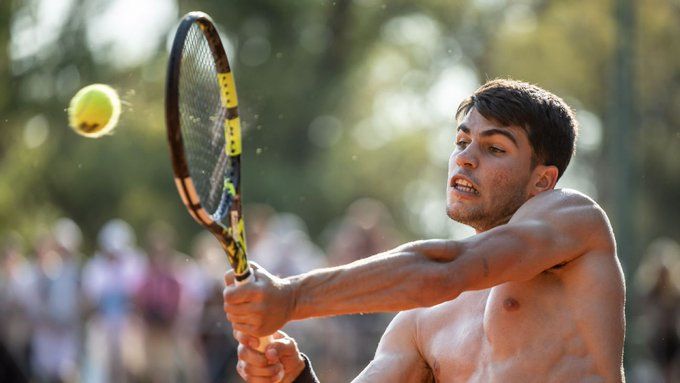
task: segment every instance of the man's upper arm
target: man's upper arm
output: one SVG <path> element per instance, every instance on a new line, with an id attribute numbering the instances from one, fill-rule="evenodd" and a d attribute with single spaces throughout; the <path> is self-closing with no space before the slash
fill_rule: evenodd
<path id="1" fill-rule="evenodd" d="M 416 336 L 416 322 L 417 310 L 401 312 L 396 316 L 387 328 L 380 341 L 374 358 L 368 366 L 354 379 L 352 383 L 381 382 L 422 382 L 426 380 L 430 371 L 420 353 Z"/>
<path id="2" fill-rule="evenodd" d="M 592 250 L 601 250 L 614 252 L 613 236 L 606 216 L 596 203 L 580 193 L 560 190 L 555 190 L 539 194 L 528 201 L 519 209 L 508 223 L 458 242 L 457 256 L 450 262 L 449 274 L 444 277 L 460 291 L 483 289 L 507 282 L 528 280 L 542 272 L 555 266 L 566 263 Z"/>

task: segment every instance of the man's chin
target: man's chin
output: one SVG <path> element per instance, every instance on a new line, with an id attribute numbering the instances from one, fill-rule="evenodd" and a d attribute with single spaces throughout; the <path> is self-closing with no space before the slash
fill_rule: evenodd
<path id="1" fill-rule="evenodd" d="M 446 210 L 446 212 L 449 218 L 457 222 L 465 224 L 467 213 L 466 215 L 459 203 L 454 203 L 452 204 L 448 204 Z"/>
<path id="2" fill-rule="evenodd" d="M 479 211 L 474 211 L 470 206 L 466 206 L 461 203 L 457 201 L 447 205 L 446 211 L 449 218 L 453 220 L 462 224 L 470 226 L 475 227 L 475 225 L 480 219 L 483 214 Z"/>

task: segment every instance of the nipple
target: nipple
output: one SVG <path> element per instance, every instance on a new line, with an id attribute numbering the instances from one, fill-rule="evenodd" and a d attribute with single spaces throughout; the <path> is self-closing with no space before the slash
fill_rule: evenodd
<path id="1" fill-rule="evenodd" d="M 504 309 L 508 311 L 515 311 L 519 309 L 520 307 L 520 303 L 515 299 L 511 297 L 504 299 L 503 305 Z"/>

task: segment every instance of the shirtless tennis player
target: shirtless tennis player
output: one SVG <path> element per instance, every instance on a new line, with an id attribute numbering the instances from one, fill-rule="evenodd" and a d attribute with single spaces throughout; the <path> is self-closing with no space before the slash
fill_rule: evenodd
<path id="1" fill-rule="evenodd" d="M 232 273 L 226 274 L 225 309 L 240 343 L 238 371 L 248 382 L 293 381 L 313 381 L 309 361 L 300 354 L 294 341 L 286 336 L 274 342 L 263 356 L 247 344 L 282 327 L 288 321 L 321 316 L 374 312 L 401 311 L 385 331 L 373 360 L 354 382 L 623 382 L 622 358 L 624 335 L 624 283 L 611 227 L 603 210 L 593 200 L 576 191 L 554 189 L 557 179 L 563 174 L 574 152 L 577 124 L 569 107 L 558 97 L 536 86 L 511 80 L 493 80 L 484 85 L 458 107 L 455 146 L 450 158 L 447 185 L 447 215 L 474 228 L 477 234 L 463 240 L 422 240 L 340 267 L 322 269 L 283 279 L 271 275 L 262 269 L 256 270 L 257 282 L 235 287 Z"/>

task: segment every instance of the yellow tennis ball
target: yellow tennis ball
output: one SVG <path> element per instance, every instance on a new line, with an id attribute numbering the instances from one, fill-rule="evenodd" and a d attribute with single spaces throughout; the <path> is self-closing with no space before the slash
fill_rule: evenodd
<path id="1" fill-rule="evenodd" d="M 71 100 L 68 110 L 69 124 L 74 131 L 79 134 L 87 137 L 96 138 L 109 133 L 114 129 L 118 121 L 121 111 L 121 104 L 117 92 L 110 86 L 103 84 L 93 84 L 85 87 L 78 91 Z"/>

